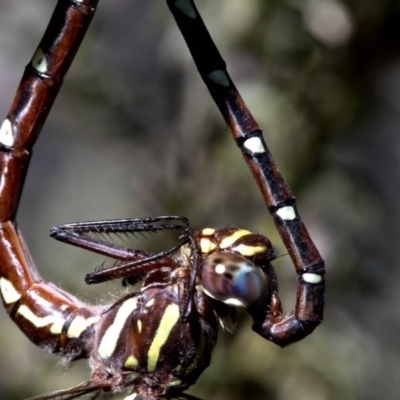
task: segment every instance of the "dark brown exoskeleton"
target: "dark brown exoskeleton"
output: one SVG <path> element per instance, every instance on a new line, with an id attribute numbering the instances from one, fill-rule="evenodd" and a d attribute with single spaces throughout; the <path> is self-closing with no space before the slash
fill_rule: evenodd
<path id="1" fill-rule="evenodd" d="M 166 0 L 186 41 L 201 75 L 228 125 L 237 144 L 257 183 L 292 260 L 297 274 L 297 297 L 295 311 L 284 318 L 277 290 L 277 279 L 270 262 L 275 256 L 268 238 L 244 229 L 206 229 L 194 234 L 190 233 L 188 220 L 183 217 L 163 217 L 87 222 L 62 225 L 53 229 L 51 235 L 59 240 L 120 260 L 115 266 L 86 275 L 86 283 L 96 283 L 121 278 L 128 284 L 142 278 L 142 286 L 113 304 L 102 306 L 90 306 L 54 285 L 43 280 L 37 271 L 16 222 L 17 209 L 32 149 L 96 8 L 97 0 L 59 0 L 48 28 L 24 74 L 11 108 L 0 130 L 0 291 L 5 308 L 13 320 L 32 342 L 71 361 L 87 357 L 91 370 L 91 379 L 77 387 L 40 396 L 34 399 L 71 399 L 85 393 L 100 391 L 126 392 L 128 399 L 194 398 L 182 392 L 194 383 L 210 362 L 220 324 L 226 325 L 232 316 L 232 307 L 245 307 L 253 318 L 253 329 L 266 339 L 283 346 L 299 340 L 312 332 L 322 320 L 324 296 L 324 264 L 299 216 L 293 195 L 281 176 L 266 145 L 259 128 L 228 75 L 225 64 L 206 29 L 192 0 Z M 166 251 L 152 254 L 119 246 L 106 239 L 114 234 L 156 231 L 175 230 L 181 234 L 177 245 Z"/>

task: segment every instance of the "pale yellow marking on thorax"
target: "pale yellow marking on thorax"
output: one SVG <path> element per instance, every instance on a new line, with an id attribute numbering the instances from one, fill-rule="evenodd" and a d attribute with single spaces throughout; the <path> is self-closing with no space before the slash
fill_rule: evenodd
<path id="1" fill-rule="evenodd" d="M 138 360 L 135 356 L 131 355 L 126 359 L 124 366 L 127 368 L 134 369 L 139 365 L 139 361 Z"/>
<path id="2" fill-rule="evenodd" d="M 236 252 L 237 252 L 243 256 L 247 257 L 251 257 L 256 255 L 259 254 L 266 253 L 268 250 L 268 248 L 264 246 L 252 246 L 241 244 L 237 246 L 235 246 L 232 250 Z"/>
<path id="3" fill-rule="evenodd" d="M 216 249 L 216 244 L 209 239 L 207 238 L 201 238 L 200 241 L 200 248 L 202 253 L 206 254 Z"/>
<path id="4" fill-rule="evenodd" d="M 67 335 L 70 338 L 79 338 L 82 333 L 90 326 L 94 324 L 100 320 L 100 316 L 95 316 L 87 318 L 87 319 L 81 316 L 77 316 L 72 322 L 68 330 Z"/>
<path id="5" fill-rule="evenodd" d="M 142 327 L 142 323 L 140 319 L 139 318 L 137 322 L 138 332 L 141 333 Z"/>
<path id="6" fill-rule="evenodd" d="M 223 249 L 230 247 L 232 244 L 242 237 L 248 235 L 252 233 L 248 230 L 240 229 L 234 232 L 229 236 L 221 240 L 220 244 L 219 245 L 220 248 Z"/>
<path id="7" fill-rule="evenodd" d="M 0 277 L 0 288 L 3 299 L 6 304 L 10 304 L 14 303 L 20 299 L 22 295 L 18 292 L 10 281 L 2 277 L 1 279 Z"/>
<path id="8" fill-rule="evenodd" d="M 25 304 L 18 308 L 17 314 L 22 316 L 30 322 L 37 328 L 42 328 L 50 324 L 52 324 L 49 331 L 53 334 L 61 334 L 63 325 L 65 321 L 61 316 L 55 315 L 49 315 L 45 317 L 39 317 L 32 312 Z"/>
<path id="9" fill-rule="evenodd" d="M 180 315 L 179 310 L 179 306 L 176 304 L 169 304 L 166 308 L 164 313 L 162 317 L 158 328 L 149 349 L 148 354 L 148 364 L 147 369 L 151 372 L 155 370 L 159 357 L 162 346 L 166 343 L 171 332 L 173 328 L 179 319 Z"/>
<path id="10" fill-rule="evenodd" d="M 201 232 L 201 234 L 205 236 L 210 236 L 212 235 L 217 231 L 213 228 L 204 228 Z"/>
<path id="11" fill-rule="evenodd" d="M 98 348 L 99 355 L 104 359 L 109 358 L 113 353 L 116 347 L 118 339 L 127 319 L 136 308 L 137 306 L 137 297 L 134 297 L 127 300 L 122 304 L 117 313 L 113 323 L 106 331 L 102 339 Z"/>
<path id="12" fill-rule="evenodd" d="M 181 254 L 188 259 L 192 256 L 192 251 L 190 247 L 186 244 L 181 247 Z"/>

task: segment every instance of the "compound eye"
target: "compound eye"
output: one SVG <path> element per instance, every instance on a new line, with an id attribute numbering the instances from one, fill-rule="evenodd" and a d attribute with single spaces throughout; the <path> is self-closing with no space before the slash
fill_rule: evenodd
<path id="1" fill-rule="evenodd" d="M 199 275 L 204 292 L 211 297 L 232 306 L 236 306 L 247 307 L 260 301 L 266 296 L 268 289 L 267 278 L 261 268 L 257 266 L 246 258 L 238 254 L 226 252 L 217 252 L 207 257 L 201 264 L 199 268 Z"/>

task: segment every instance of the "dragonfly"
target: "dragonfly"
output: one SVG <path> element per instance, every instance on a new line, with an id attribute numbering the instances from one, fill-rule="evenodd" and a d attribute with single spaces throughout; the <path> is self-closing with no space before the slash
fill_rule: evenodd
<path id="1" fill-rule="evenodd" d="M 220 327 L 229 324 L 237 307 L 245 308 L 253 320 L 252 329 L 264 338 L 283 347 L 300 340 L 313 332 L 323 319 L 325 276 L 324 262 L 299 215 L 294 196 L 279 171 L 263 137 L 261 130 L 236 88 L 193 0 L 166 0 L 167 4 L 184 38 L 198 70 L 229 129 L 257 185 L 292 261 L 297 276 L 296 303 L 293 312 L 284 316 L 278 292 L 278 280 L 271 262 L 277 255 L 268 238 L 261 234 L 242 228 L 205 228 L 197 232 L 191 232 L 188 218 L 181 216 L 164 216 L 81 222 L 59 225 L 51 230 L 51 236 L 58 240 L 117 260 L 112 267 L 98 269 L 86 275 L 85 283 L 94 284 L 121 279 L 126 286 L 141 284 L 117 301 L 104 305 L 89 305 L 54 284 L 43 279 L 35 265 L 16 220 L 19 203 L 33 148 L 96 10 L 98 0 L 59 0 L 43 37 L 26 68 L 9 111 L 0 128 L 0 292 L 7 313 L 23 333 L 36 345 L 69 361 L 87 358 L 91 374 L 89 380 L 75 387 L 37 396 L 31 399 L 73 399 L 85 394 L 106 392 L 125 393 L 125 400 L 196 399 L 185 392 L 210 364 Z M 113 236 L 157 233 L 163 231 L 179 233 L 175 246 L 159 252 L 147 252 L 114 243 Z"/>

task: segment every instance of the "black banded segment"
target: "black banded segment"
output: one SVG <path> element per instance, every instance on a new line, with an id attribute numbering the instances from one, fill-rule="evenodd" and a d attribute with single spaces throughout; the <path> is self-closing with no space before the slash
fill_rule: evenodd
<path id="1" fill-rule="evenodd" d="M 207 80 L 207 75 L 216 70 L 226 70 L 226 65 L 206 28 L 194 2 L 189 0 L 167 0 L 167 3 L 179 27 L 198 68 L 200 74 L 204 80 Z"/>
<path id="2" fill-rule="evenodd" d="M 15 220 L 25 178 L 30 160 L 32 149 L 61 86 L 62 81 L 85 34 L 95 9 L 98 0 L 88 0 L 84 2 L 60 0 L 56 6 L 48 27 L 39 45 L 25 69 L 15 96 L 7 115 L 0 127 L 0 222 L 0 293 L 3 304 L 10 317 L 32 342 L 48 351 L 56 353 L 68 360 L 89 356 L 91 349 L 94 326 L 100 318 L 95 307 L 88 306 L 70 294 L 43 279 L 38 272 Z"/>
<path id="3" fill-rule="evenodd" d="M 57 4 L 47 29 L 38 47 L 26 68 L 15 97 L 7 116 L 6 123 L 3 122 L 1 132 L 8 132 L 12 131 L 13 139 L 4 141 L 5 135 L 0 136 L 0 140 L 6 145 L 16 148 L 30 150 L 37 138 L 61 86 L 63 78 L 68 70 L 85 34 L 95 10 L 98 0 L 88 0 L 84 2 L 65 0 L 59 0 Z"/>
<path id="4" fill-rule="evenodd" d="M 224 63 L 196 8 L 196 22 L 191 22 L 188 16 L 174 8 L 174 1 L 166 0 L 183 35 L 199 71 L 239 147 L 246 162 L 259 188 L 285 246 L 292 260 L 295 269 L 298 273 L 311 265 L 319 264 L 322 276 L 324 276 L 324 263 L 297 211 L 294 196 L 281 175 L 270 152 L 262 136 L 261 130 L 248 109 L 228 74 Z M 282 346 L 301 339 L 312 331 L 323 318 L 324 286 L 323 281 L 313 283 L 319 280 L 316 272 L 308 272 L 312 275 L 306 275 L 298 281 L 296 305 L 294 315 L 283 318 L 277 293 L 277 285 L 271 285 L 272 294 L 269 303 L 262 306 L 248 309 L 255 320 L 253 329 L 264 337 Z M 201 248 L 208 254 L 215 250 L 215 245 L 210 238 L 204 237 Z M 194 1 L 188 0 L 183 3 L 195 9 Z M 303 305 L 304 301 L 308 304 L 304 309 Z"/>

